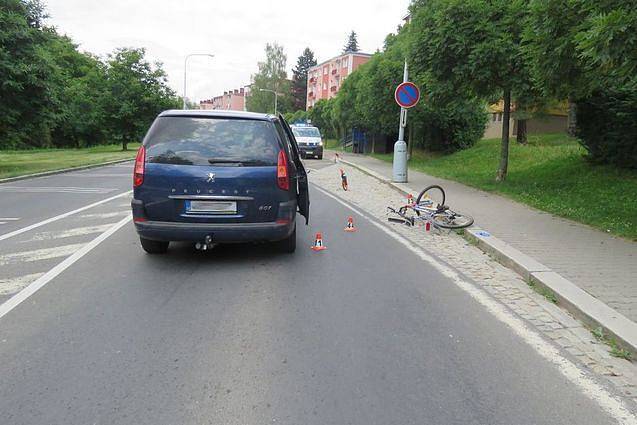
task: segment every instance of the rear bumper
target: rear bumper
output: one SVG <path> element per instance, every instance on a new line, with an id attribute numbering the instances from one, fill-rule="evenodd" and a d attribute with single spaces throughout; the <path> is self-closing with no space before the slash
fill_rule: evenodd
<path id="1" fill-rule="evenodd" d="M 294 228 L 294 222 L 286 223 L 269 222 L 265 223 L 229 223 L 219 224 L 146 221 L 142 222 L 135 222 L 135 227 L 139 235 L 146 239 L 164 241 L 203 241 L 207 236 L 211 236 L 213 242 L 228 243 L 246 242 L 275 241 L 284 239 L 290 235 Z"/>
<path id="2" fill-rule="evenodd" d="M 191 241 L 195 242 L 202 241 L 208 236 L 212 237 L 213 242 L 229 243 L 250 242 L 262 242 L 277 241 L 287 238 L 295 228 L 296 202 L 283 203 L 279 207 L 281 218 L 274 222 L 234 223 L 204 223 L 148 220 L 144 208 L 143 202 L 134 198 L 131 203 L 136 231 L 142 238 L 161 241 Z"/>
<path id="3" fill-rule="evenodd" d="M 299 146 L 299 150 L 302 154 L 307 155 L 321 156 L 323 153 L 323 147 L 321 146 Z"/>

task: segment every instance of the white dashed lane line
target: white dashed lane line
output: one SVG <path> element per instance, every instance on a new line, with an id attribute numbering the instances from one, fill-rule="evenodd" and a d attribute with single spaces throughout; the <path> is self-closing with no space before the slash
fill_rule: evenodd
<path id="1" fill-rule="evenodd" d="M 14 222 L 20 220 L 20 218 L 16 218 L 12 217 L 10 218 L 4 217 L 6 218 L 0 217 L 0 225 L 6 224 L 9 222 Z"/>

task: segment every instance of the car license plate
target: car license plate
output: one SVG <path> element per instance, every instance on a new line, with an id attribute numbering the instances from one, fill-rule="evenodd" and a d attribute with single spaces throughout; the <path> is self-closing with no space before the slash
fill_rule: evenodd
<path id="1" fill-rule="evenodd" d="M 186 211 L 193 213 L 204 213 L 227 214 L 236 214 L 237 210 L 237 206 L 235 201 L 203 201 L 188 200 L 186 203 Z"/>
<path id="2" fill-rule="evenodd" d="M 307 153 L 305 154 L 311 154 L 315 153 L 311 150 L 309 150 L 305 152 Z"/>

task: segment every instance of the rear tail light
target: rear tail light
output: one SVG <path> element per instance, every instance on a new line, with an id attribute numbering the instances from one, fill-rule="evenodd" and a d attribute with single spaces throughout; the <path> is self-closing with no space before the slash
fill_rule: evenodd
<path id="1" fill-rule="evenodd" d="M 145 163 L 145 150 L 144 146 L 141 146 L 138 151 L 136 156 L 134 169 L 133 184 L 135 188 L 143 184 L 144 179 Z"/>
<path id="2" fill-rule="evenodd" d="M 277 185 L 280 189 L 285 190 L 289 190 L 290 183 L 287 158 L 285 153 L 282 149 L 278 154 L 277 173 Z"/>

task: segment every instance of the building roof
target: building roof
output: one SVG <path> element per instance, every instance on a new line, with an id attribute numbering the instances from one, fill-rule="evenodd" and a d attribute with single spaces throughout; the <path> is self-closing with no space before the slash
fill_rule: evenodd
<path id="1" fill-rule="evenodd" d="M 227 110 L 168 110 L 159 114 L 159 117 L 213 117 L 222 118 L 245 119 L 268 121 L 275 119 L 275 116 L 268 114 L 250 112 Z"/>
<path id="2" fill-rule="evenodd" d="M 367 57 L 371 57 L 374 55 L 372 54 L 360 52 L 345 52 L 347 53 L 342 53 L 338 55 L 324 61 L 308 69 L 312 69 L 320 67 L 327 63 L 332 61 L 336 59 L 350 54 L 355 55 Z"/>

